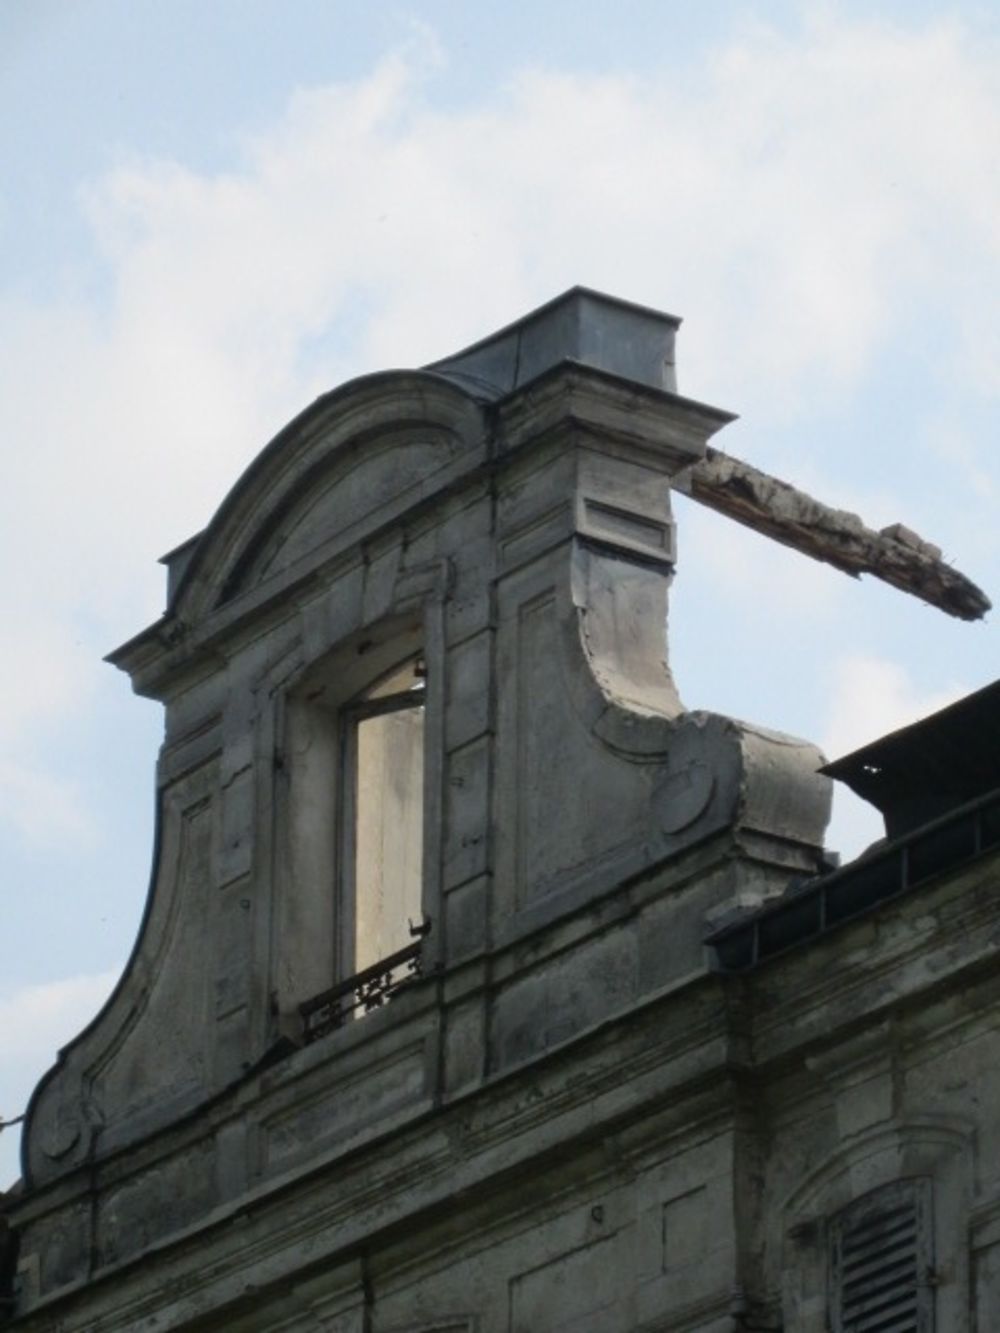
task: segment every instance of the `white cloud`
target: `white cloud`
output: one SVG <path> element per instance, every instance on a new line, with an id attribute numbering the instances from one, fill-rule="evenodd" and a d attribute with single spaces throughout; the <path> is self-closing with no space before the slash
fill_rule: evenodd
<path id="1" fill-rule="evenodd" d="M 968 687 L 956 681 L 945 689 L 922 691 L 914 684 L 906 670 L 896 663 L 861 654 L 847 654 L 835 662 L 833 686 L 823 743 L 828 754 L 837 758 L 890 732 L 908 725 L 956 700 L 968 691 Z"/>

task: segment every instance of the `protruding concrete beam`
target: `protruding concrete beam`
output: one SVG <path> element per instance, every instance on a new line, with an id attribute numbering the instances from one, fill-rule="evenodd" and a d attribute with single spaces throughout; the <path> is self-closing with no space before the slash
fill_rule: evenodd
<path id="1" fill-rule="evenodd" d="M 991 607 L 991 602 L 975 584 L 941 559 L 941 550 L 898 523 L 879 531 L 868 528 L 856 514 L 832 508 L 783 481 L 773 477 L 736 458 L 707 447 L 705 458 L 675 480 L 675 486 L 692 498 L 777 541 L 856 577 L 866 572 L 964 621 L 980 619 Z"/>

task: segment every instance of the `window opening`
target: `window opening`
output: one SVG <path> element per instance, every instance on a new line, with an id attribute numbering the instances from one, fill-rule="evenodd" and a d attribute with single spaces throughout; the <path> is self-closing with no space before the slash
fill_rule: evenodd
<path id="1" fill-rule="evenodd" d="M 361 971 L 412 943 L 412 928 L 421 921 L 422 903 L 424 728 L 424 668 L 421 659 L 412 659 L 375 684 L 347 712 L 348 759 L 345 765 L 349 798 L 345 815 L 345 898 L 353 910 L 345 961 L 350 971 Z"/>
<path id="2" fill-rule="evenodd" d="M 421 938 L 431 927 L 423 918 L 424 731 L 425 669 L 422 657 L 412 657 L 383 676 L 340 711 L 340 797 L 336 820 L 337 854 L 335 932 L 337 980 L 332 987 L 300 1006 L 306 1040 L 313 1040 L 355 1016 L 380 1007 L 421 971 Z"/>
<path id="3" fill-rule="evenodd" d="M 933 1245 L 930 1180 L 895 1181 L 854 1202 L 835 1217 L 831 1225 L 831 1328 L 838 1333 L 934 1333 Z"/>

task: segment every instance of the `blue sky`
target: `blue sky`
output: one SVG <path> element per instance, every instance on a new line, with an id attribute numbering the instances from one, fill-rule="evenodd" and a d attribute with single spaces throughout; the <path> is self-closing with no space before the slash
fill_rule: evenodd
<path id="1" fill-rule="evenodd" d="M 278 427 L 321 390 L 367 369 L 422 363 L 456 349 L 579 281 L 684 316 L 678 349 L 681 390 L 742 414 L 717 443 L 879 526 L 899 520 L 918 530 L 995 597 L 1000 591 L 996 430 L 1000 377 L 1000 24 L 994 4 L 729 2 L 541 0 L 517 9 L 440 0 L 392 4 L 302 0 L 8 0 L 0 9 L 0 360 L 0 552 L 9 647 L 0 667 L 0 1116 L 16 1116 L 58 1047 L 90 1018 L 123 964 L 140 918 L 149 872 L 154 762 L 162 718 L 100 658 L 160 612 L 164 575 L 155 558 L 204 525 L 232 481 Z M 685 700 L 818 740 L 834 756 L 994 678 L 996 626 L 960 624 L 870 580 L 854 582 L 681 501 L 679 570 L 671 614 L 671 658 Z M 851 853 L 878 834 L 877 821 L 841 800 L 829 842 Z M 15 1133 L 0 1134 L 0 1187 L 17 1175 Z"/>

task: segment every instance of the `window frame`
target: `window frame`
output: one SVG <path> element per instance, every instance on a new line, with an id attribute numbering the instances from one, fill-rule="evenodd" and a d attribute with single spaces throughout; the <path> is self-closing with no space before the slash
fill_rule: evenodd
<path id="1" fill-rule="evenodd" d="M 325 972 L 294 995 L 297 1039 L 310 1043 L 383 1005 L 424 972 L 434 887 L 429 878 L 428 840 L 434 837 L 433 823 L 439 816 L 438 805 L 428 787 L 428 775 L 436 770 L 440 720 L 432 710 L 440 704 L 428 675 L 423 622 L 388 624 L 344 644 L 340 650 L 315 665 L 298 683 L 286 710 L 286 728 L 290 752 L 296 756 L 290 767 L 291 783 L 284 796 L 282 820 L 288 831 L 288 858 L 282 879 L 298 888 L 291 914 L 300 931 L 314 912 L 317 896 L 323 898 Z M 355 855 L 357 742 L 359 724 L 367 719 L 413 708 L 418 697 L 423 716 L 420 884 L 419 912 L 407 945 L 360 969 L 356 965 L 355 933 L 357 888 L 353 868 Z M 427 687 L 412 686 L 380 696 L 371 695 L 411 663 Z M 312 957 L 302 935 L 297 949 Z"/>
<path id="2" fill-rule="evenodd" d="M 426 774 L 426 692 L 423 684 L 373 698 L 372 691 L 411 662 L 415 664 L 414 675 L 423 682 L 427 677 L 423 653 L 408 654 L 387 671 L 383 671 L 361 692 L 339 710 L 338 780 L 336 786 L 334 893 L 334 935 L 333 950 L 335 983 L 345 982 L 361 972 L 368 973 L 383 960 L 377 959 L 362 969 L 357 968 L 357 909 L 358 745 L 360 724 L 365 721 L 420 707 L 425 715 L 421 760 Z M 418 922 L 410 923 L 411 937 L 418 940 L 425 932 L 424 863 L 427 813 L 426 790 L 421 790 L 421 825 L 420 870 L 421 896 Z"/>

